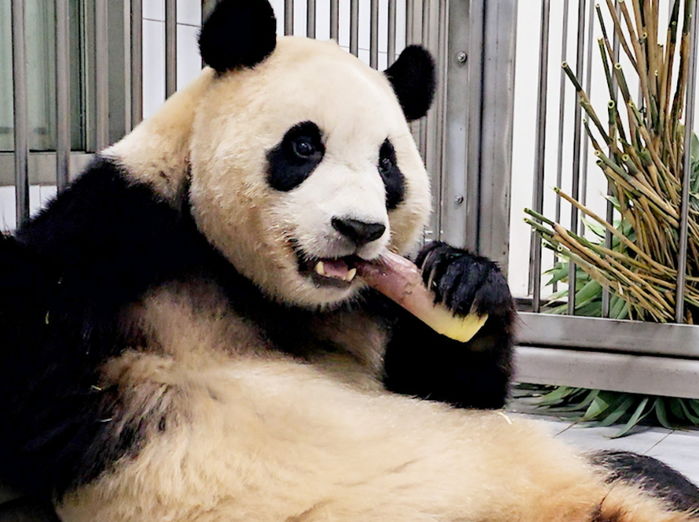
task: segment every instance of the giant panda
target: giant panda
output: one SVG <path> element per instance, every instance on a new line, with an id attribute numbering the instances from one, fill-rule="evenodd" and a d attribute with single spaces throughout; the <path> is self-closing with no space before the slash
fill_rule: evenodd
<path id="1" fill-rule="evenodd" d="M 494 262 L 442 243 L 431 243 L 418 250 L 416 260 L 436 299 L 461 316 L 473 308 L 490 318 L 472 341 L 462 345 L 438 334 L 363 284 L 352 268 L 387 251 L 414 253 L 430 210 L 428 178 L 406 123 L 427 113 L 434 90 L 434 65 L 427 51 L 409 46 L 384 74 L 372 70 L 333 43 L 290 37 L 276 39 L 274 13 L 266 0 L 220 0 L 201 30 L 200 50 L 208 69 L 122 140 L 100 153 L 72 185 L 18 232 L 0 238 L 0 415 L 0 471 L 4 479 L 24 491 L 51 500 L 64 521 L 654 521 L 690 521 L 692 504 L 649 494 L 630 482 L 611 456 L 595 460 L 580 456 L 530 423 L 493 410 L 504 405 L 509 379 L 514 311 L 506 281 Z M 691 485 L 680 501 L 692 498 Z"/>

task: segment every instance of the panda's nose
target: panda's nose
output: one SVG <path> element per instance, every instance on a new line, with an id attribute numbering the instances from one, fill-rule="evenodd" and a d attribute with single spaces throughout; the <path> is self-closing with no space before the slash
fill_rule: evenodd
<path id="1" fill-rule="evenodd" d="M 347 218 L 343 219 L 335 217 L 331 220 L 332 227 L 360 247 L 381 237 L 385 233 L 386 225 L 379 223 L 369 223 L 355 219 Z"/>

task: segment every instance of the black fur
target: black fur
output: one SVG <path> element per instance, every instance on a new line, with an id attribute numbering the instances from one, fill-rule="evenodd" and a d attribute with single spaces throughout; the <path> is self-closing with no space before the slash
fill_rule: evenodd
<path id="1" fill-rule="evenodd" d="M 220 73 L 243 67 L 253 67 L 262 61 L 273 52 L 276 46 L 276 21 L 272 7 L 267 0 L 219 0 L 214 9 L 203 25 L 199 37 L 199 48 L 203 61 Z"/>
<path id="2" fill-rule="evenodd" d="M 138 299 L 149 287 L 177 276 L 198 265 L 202 246 L 193 226 L 169 206 L 156 200 L 148 187 L 128 183 L 113 163 L 97 158 L 83 176 L 18 233 L 17 240 L 5 237 L 0 243 L 0 257 L 3 267 L 0 277 L 0 367 L 4 370 L 0 380 L 0 458 L 0 474 L 16 487 L 41 494 L 61 494 L 78 484 L 92 480 L 113 461 L 138 447 L 145 421 L 127 425 L 116 436 L 111 423 L 119 420 L 120 396 L 113 388 L 101 389 L 98 369 L 107 358 L 119 354 L 139 333 L 126 331 L 119 322 L 123 306 Z"/>
<path id="3" fill-rule="evenodd" d="M 432 103 L 436 85 L 434 61 L 429 52 L 421 46 L 412 45 L 405 48 L 398 58 L 385 72 L 394 89 L 407 120 L 412 121 L 425 116 Z"/>
<path id="4" fill-rule="evenodd" d="M 386 205 L 389 210 L 395 209 L 404 199 L 405 187 L 405 180 L 403 175 L 398 166 L 394 147 L 388 138 L 383 143 L 380 149 L 378 169 L 384 183 L 386 192 Z"/>
<path id="5" fill-rule="evenodd" d="M 683 475 L 655 458 L 630 452 L 610 450 L 596 453 L 591 456 L 592 462 L 611 471 L 609 481 L 621 480 L 630 484 L 639 486 L 650 493 L 666 500 L 678 511 L 693 511 L 699 514 L 699 488 L 692 483 Z"/>
<path id="6" fill-rule="evenodd" d="M 386 315 L 396 317 L 385 358 L 385 383 L 387 388 L 396 392 L 449 403 L 459 407 L 490 408 L 501 408 L 507 399 L 512 371 L 511 363 L 513 338 L 514 306 L 505 278 L 495 263 L 440 242 L 426 244 L 415 261 L 422 270 L 425 282 L 435 292 L 436 302 L 442 302 L 457 315 L 466 315 L 473 309 L 480 314 L 490 314 L 486 323 L 473 339 L 464 344 L 438 334 L 406 312 L 396 306 Z"/>
<path id="7" fill-rule="evenodd" d="M 298 186 L 309 177 L 324 157 L 325 149 L 322 139 L 322 133 L 316 124 L 310 121 L 305 121 L 290 128 L 285 134 L 281 142 L 275 147 L 267 152 L 268 167 L 267 172 L 267 181 L 272 188 L 281 191 L 288 191 Z"/>

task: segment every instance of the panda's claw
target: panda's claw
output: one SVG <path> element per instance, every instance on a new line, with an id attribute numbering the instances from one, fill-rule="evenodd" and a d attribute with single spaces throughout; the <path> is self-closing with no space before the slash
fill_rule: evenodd
<path id="1" fill-rule="evenodd" d="M 481 315 L 501 315 L 511 313 L 513 305 L 506 279 L 495 263 L 483 257 L 475 256 L 464 250 L 452 247 L 442 242 L 431 242 L 424 247 L 416 258 L 416 265 L 421 268 L 424 284 L 435 294 L 435 302 L 442 303 L 456 314 L 465 316 L 474 311 Z"/>

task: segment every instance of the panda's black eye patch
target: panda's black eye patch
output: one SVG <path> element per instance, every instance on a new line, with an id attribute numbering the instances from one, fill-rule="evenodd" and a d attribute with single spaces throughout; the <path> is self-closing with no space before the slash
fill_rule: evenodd
<path id="1" fill-rule="evenodd" d="M 386 139 L 381 146 L 379 154 L 378 171 L 384 183 L 386 191 L 386 205 L 389 210 L 395 209 L 403 200 L 405 191 L 404 182 L 404 177 L 397 164 L 395 150 L 389 139 Z"/>
<path id="2" fill-rule="evenodd" d="M 325 148 L 322 142 L 322 134 L 318 126 L 309 120 L 293 126 L 288 130 L 279 144 L 267 152 L 268 167 L 267 180 L 271 187 L 280 191 L 289 191 L 300 185 L 313 171 L 322 160 L 325 152 Z"/>

